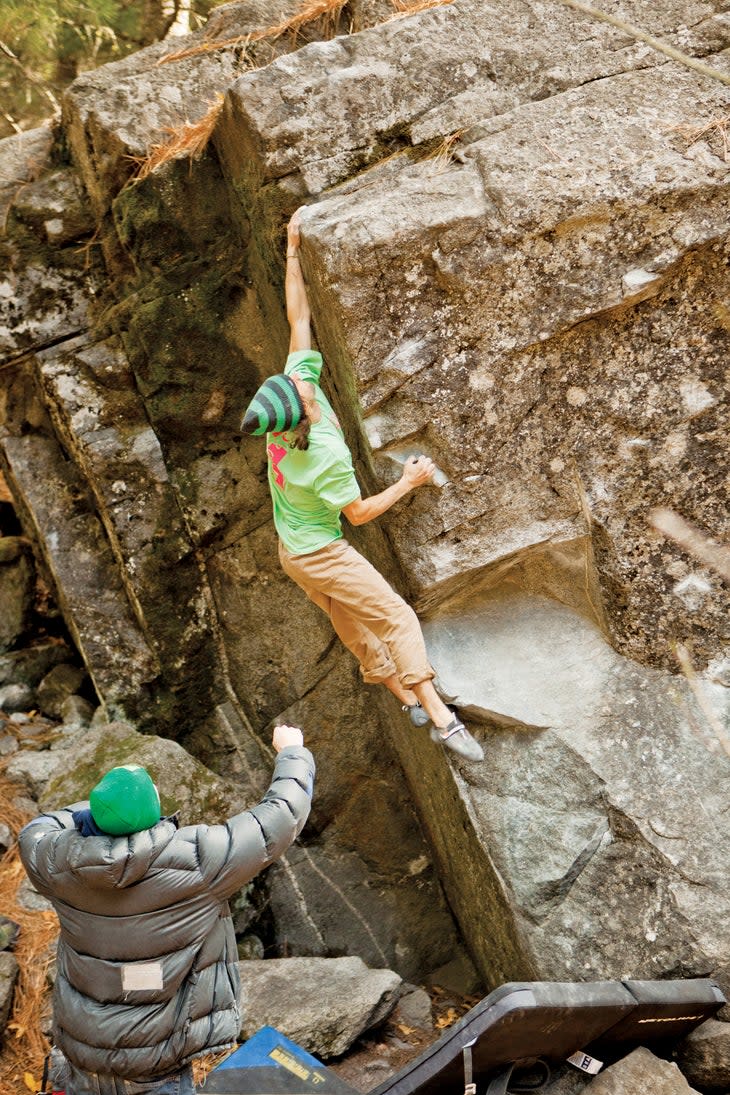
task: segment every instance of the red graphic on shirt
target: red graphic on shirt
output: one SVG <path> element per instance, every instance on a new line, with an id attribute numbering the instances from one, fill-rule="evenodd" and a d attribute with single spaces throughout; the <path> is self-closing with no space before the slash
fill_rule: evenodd
<path id="1" fill-rule="evenodd" d="M 276 485 L 284 487 L 284 477 L 279 467 L 279 463 L 289 450 L 285 447 L 272 443 L 267 446 L 267 451 L 273 467 Z"/>

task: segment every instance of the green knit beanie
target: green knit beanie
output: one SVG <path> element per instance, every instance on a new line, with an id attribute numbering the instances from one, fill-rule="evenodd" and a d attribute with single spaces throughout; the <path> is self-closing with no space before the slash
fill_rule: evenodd
<path id="1" fill-rule="evenodd" d="M 134 833 L 151 827 L 159 821 L 161 815 L 159 794 L 151 777 L 143 767 L 134 764 L 116 767 L 107 772 L 90 793 L 90 808 L 93 820 L 99 829 L 111 835 L 124 835 Z"/>
<path id="2" fill-rule="evenodd" d="M 278 432 L 295 427 L 301 420 L 304 415 L 303 403 L 293 380 L 284 374 L 278 374 L 269 378 L 261 384 L 247 408 L 242 421 L 241 431 L 248 434 L 260 435 L 269 431 Z"/>

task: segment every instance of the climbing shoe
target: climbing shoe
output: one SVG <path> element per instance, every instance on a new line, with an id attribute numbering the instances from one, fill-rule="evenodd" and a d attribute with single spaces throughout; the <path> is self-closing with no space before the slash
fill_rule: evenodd
<path id="1" fill-rule="evenodd" d="M 419 702 L 413 705 L 403 704 L 402 710 L 408 713 L 412 724 L 417 727 L 421 727 L 427 724 L 431 719 Z"/>
<path id="2" fill-rule="evenodd" d="M 465 759 L 475 762 L 484 760 L 484 753 L 482 748 L 472 736 L 458 717 L 454 717 L 445 729 L 432 727 L 430 734 L 433 741 L 438 742 L 457 753 Z"/>

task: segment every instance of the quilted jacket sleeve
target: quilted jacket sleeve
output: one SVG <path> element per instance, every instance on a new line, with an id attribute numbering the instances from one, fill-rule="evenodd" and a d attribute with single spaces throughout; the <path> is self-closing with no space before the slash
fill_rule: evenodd
<path id="1" fill-rule="evenodd" d="M 310 810 L 315 770 L 313 755 L 305 747 L 289 746 L 278 754 L 271 785 L 259 804 L 231 818 L 225 825 L 197 826 L 197 853 L 201 871 L 211 892 L 221 897 L 231 896 L 262 869 L 281 856 L 301 832 Z"/>
<path id="2" fill-rule="evenodd" d="M 20 856 L 26 871 L 35 889 L 44 894 L 51 892 L 54 854 L 54 844 L 57 834 L 67 829 L 74 829 L 73 811 L 89 807 L 87 802 L 78 802 L 58 811 L 40 815 L 25 825 L 18 835 Z"/>

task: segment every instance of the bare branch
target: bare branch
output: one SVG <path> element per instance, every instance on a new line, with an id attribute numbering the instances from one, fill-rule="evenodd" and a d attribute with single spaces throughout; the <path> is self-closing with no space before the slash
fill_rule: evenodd
<path id="1" fill-rule="evenodd" d="M 701 681 L 697 675 L 686 647 L 679 643 L 674 646 L 674 654 L 702 712 L 716 740 L 728 755 L 730 755 L 730 739 L 710 703 L 703 689 Z"/>
<path id="2" fill-rule="evenodd" d="M 675 48 L 662 40 L 657 38 L 640 28 L 618 17 L 599 10 L 579 0 L 558 0 L 562 3 L 591 17 L 614 26 L 636 39 L 644 42 L 651 47 L 683 65 L 715 80 L 730 86 L 730 74 L 725 73 Z"/>
<path id="3" fill-rule="evenodd" d="M 27 68 L 7 44 L 0 40 L 0 50 L 20 71 L 26 80 L 38 88 L 50 101 L 55 111 L 59 109 L 59 102 L 47 86 L 37 75 Z"/>
<path id="4" fill-rule="evenodd" d="M 667 508 L 655 508 L 649 516 L 650 523 L 661 533 L 675 542 L 696 559 L 716 572 L 726 581 L 730 583 L 730 547 L 718 543 L 706 536 L 674 511 Z"/>
<path id="5" fill-rule="evenodd" d="M 2 116 L 8 123 L 17 134 L 23 132 L 22 128 L 9 113 L 3 111 Z"/>

